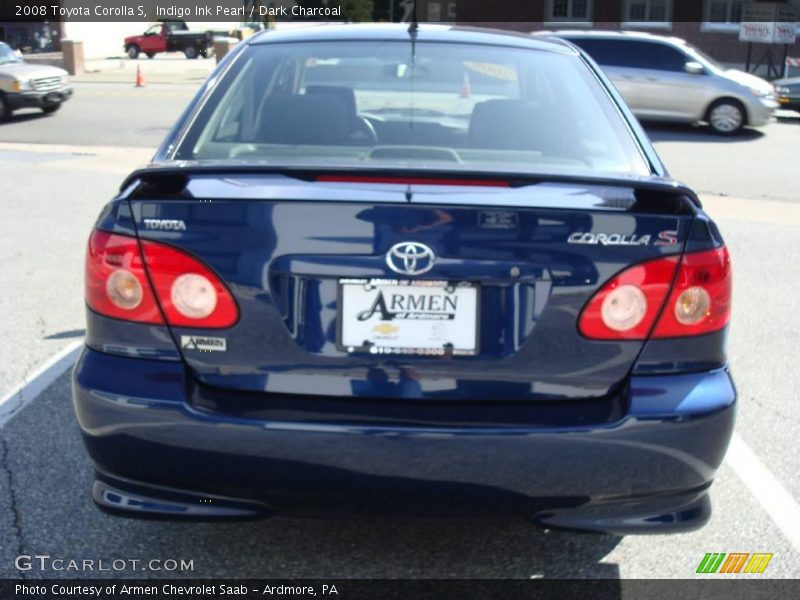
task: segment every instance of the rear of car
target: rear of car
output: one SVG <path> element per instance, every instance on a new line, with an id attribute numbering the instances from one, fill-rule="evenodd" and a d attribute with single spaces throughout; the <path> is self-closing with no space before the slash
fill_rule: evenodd
<path id="1" fill-rule="evenodd" d="M 63 69 L 46 65 L 36 65 L 27 63 L 5 43 L 0 42 L 0 120 L 10 117 L 15 110 L 26 108 L 38 108 L 47 113 L 54 112 L 73 95 L 67 72 Z"/>
<path id="2" fill-rule="evenodd" d="M 735 398 L 725 352 L 731 285 L 729 257 L 719 233 L 691 191 L 671 180 L 610 83 L 569 45 L 489 32 L 432 26 L 418 28 L 346 26 L 256 35 L 223 61 L 167 139 L 150 167 L 133 173 L 102 213 L 89 242 L 86 266 L 87 346 L 72 376 L 76 413 L 97 472 L 92 497 L 105 510 L 131 514 L 209 518 L 299 514 L 521 515 L 548 526 L 613 532 L 680 531 L 701 526 L 710 516 L 708 490 L 732 432 Z"/>
<path id="3" fill-rule="evenodd" d="M 778 106 L 772 85 L 756 76 L 726 67 L 683 40 L 642 33 L 622 32 L 583 32 L 566 31 L 552 33 L 575 44 L 588 53 L 603 69 L 614 83 L 634 113 L 642 120 L 685 122 L 707 122 L 715 133 L 726 135 L 738 133 L 744 126 L 761 127 L 767 124 L 773 112 Z"/>

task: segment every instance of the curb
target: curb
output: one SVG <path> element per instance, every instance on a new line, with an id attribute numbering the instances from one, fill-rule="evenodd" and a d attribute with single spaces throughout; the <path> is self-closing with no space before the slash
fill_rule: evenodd
<path id="1" fill-rule="evenodd" d="M 74 76 L 69 79 L 73 83 L 93 83 L 116 84 L 127 84 L 133 87 L 135 82 L 135 72 L 129 77 L 127 73 L 123 76 L 114 76 L 106 74 L 99 74 L 96 77 L 91 75 Z M 207 79 L 208 75 L 200 75 L 189 77 L 184 76 L 172 78 L 164 75 L 151 74 L 146 76 L 147 80 L 147 85 L 154 84 L 196 85 L 200 85 Z"/>

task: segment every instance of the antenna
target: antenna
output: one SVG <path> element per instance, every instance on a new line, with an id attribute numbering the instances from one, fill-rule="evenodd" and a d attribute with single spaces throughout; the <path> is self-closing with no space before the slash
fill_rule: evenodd
<path id="1" fill-rule="evenodd" d="M 412 0 L 412 17 L 410 25 L 408 31 L 412 36 L 415 35 L 419 28 L 419 25 L 417 15 L 417 0 Z"/>

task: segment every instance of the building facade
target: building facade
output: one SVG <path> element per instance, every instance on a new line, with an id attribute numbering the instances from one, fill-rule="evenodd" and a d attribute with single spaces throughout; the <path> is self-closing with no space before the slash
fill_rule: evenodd
<path id="1" fill-rule="evenodd" d="M 721 61 L 735 65 L 745 64 L 747 57 L 747 44 L 739 41 L 739 28 L 745 4 L 744 0 L 491 0 L 418 0 L 418 15 L 421 20 L 434 21 L 438 20 L 523 31 L 534 31 L 550 29 L 587 28 L 618 30 L 637 30 L 679 37 L 685 39 Z M 753 62 L 757 62 L 769 48 L 761 43 L 753 46 Z M 800 0 L 778 0 L 772 3 L 784 4 L 794 8 L 800 13 Z M 800 57 L 800 42 L 789 47 L 789 56 Z M 783 60 L 783 47 L 774 47 L 773 52 L 778 60 Z"/>
<path id="2" fill-rule="evenodd" d="M 0 40 L 5 42 L 15 49 L 18 49 L 25 53 L 46 53 L 60 50 L 60 41 L 63 36 L 63 23 L 57 22 L 0 22 Z"/>
<path id="3" fill-rule="evenodd" d="M 746 1 L 739 0 L 416 0 L 417 17 L 420 21 L 445 22 L 496 27 L 525 32 L 551 29 L 586 28 L 621 30 L 640 30 L 683 38 L 719 60 L 737 66 L 743 66 L 747 59 L 747 44 L 739 41 L 739 27 Z M 83 41 L 86 58 L 98 58 L 122 55 L 122 38 L 142 32 L 146 24 L 133 22 L 123 23 L 105 23 L 99 30 L 96 23 L 77 22 L 55 23 L 0 23 L 0 41 L 5 41 L 27 53 L 60 51 L 60 40 L 69 38 Z M 783 47 L 771 47 L 756 43 L 752 50 L 752 63 L 760 62 L 768 50 L 772 51 L 775 62 L 783 62 Z M 412 0 L 392 0 L 391 7 L 396 21 L 411 14 Z M 783 4 L 793 7 L 800 13 L 800 0 L 776 0 L 771 3 L 756 2 L 763 4 Z M 788 56 L 800 58 L 800 41 L 789 47 Z M 68 6 L 76 0 L 53 0 L 53 4 Z M 189 25 L 200 30 L 210 28 L 208 22 Z"/>

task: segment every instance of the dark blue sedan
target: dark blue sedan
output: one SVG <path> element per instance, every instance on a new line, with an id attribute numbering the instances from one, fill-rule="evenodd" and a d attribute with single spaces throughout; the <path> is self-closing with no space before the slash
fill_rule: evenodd
<path id="1" fill-rule="evenodd" d="M 546 527 L 621 533 L 679 532 L 700 527 L 710 518 L 709 490 L 732 433 L 736 399 L 724 351 L 731 308 L 731 267 L 723 240 L 693 191 L 672 180 L 619 95 L 590 58 L 567 42 L 445 26 L 349 25 L 263 33 L 238 45 L 206 82 L 148 166 L 131 174 L 98 219 L 89 241 L 86 263 L 87 343 L 73 377 L 74 408 L 97 474 L 91 495 L 101 508 L 122 515 L 186 518 L 250 518 L 279 514 L 521 516 Z"/>

